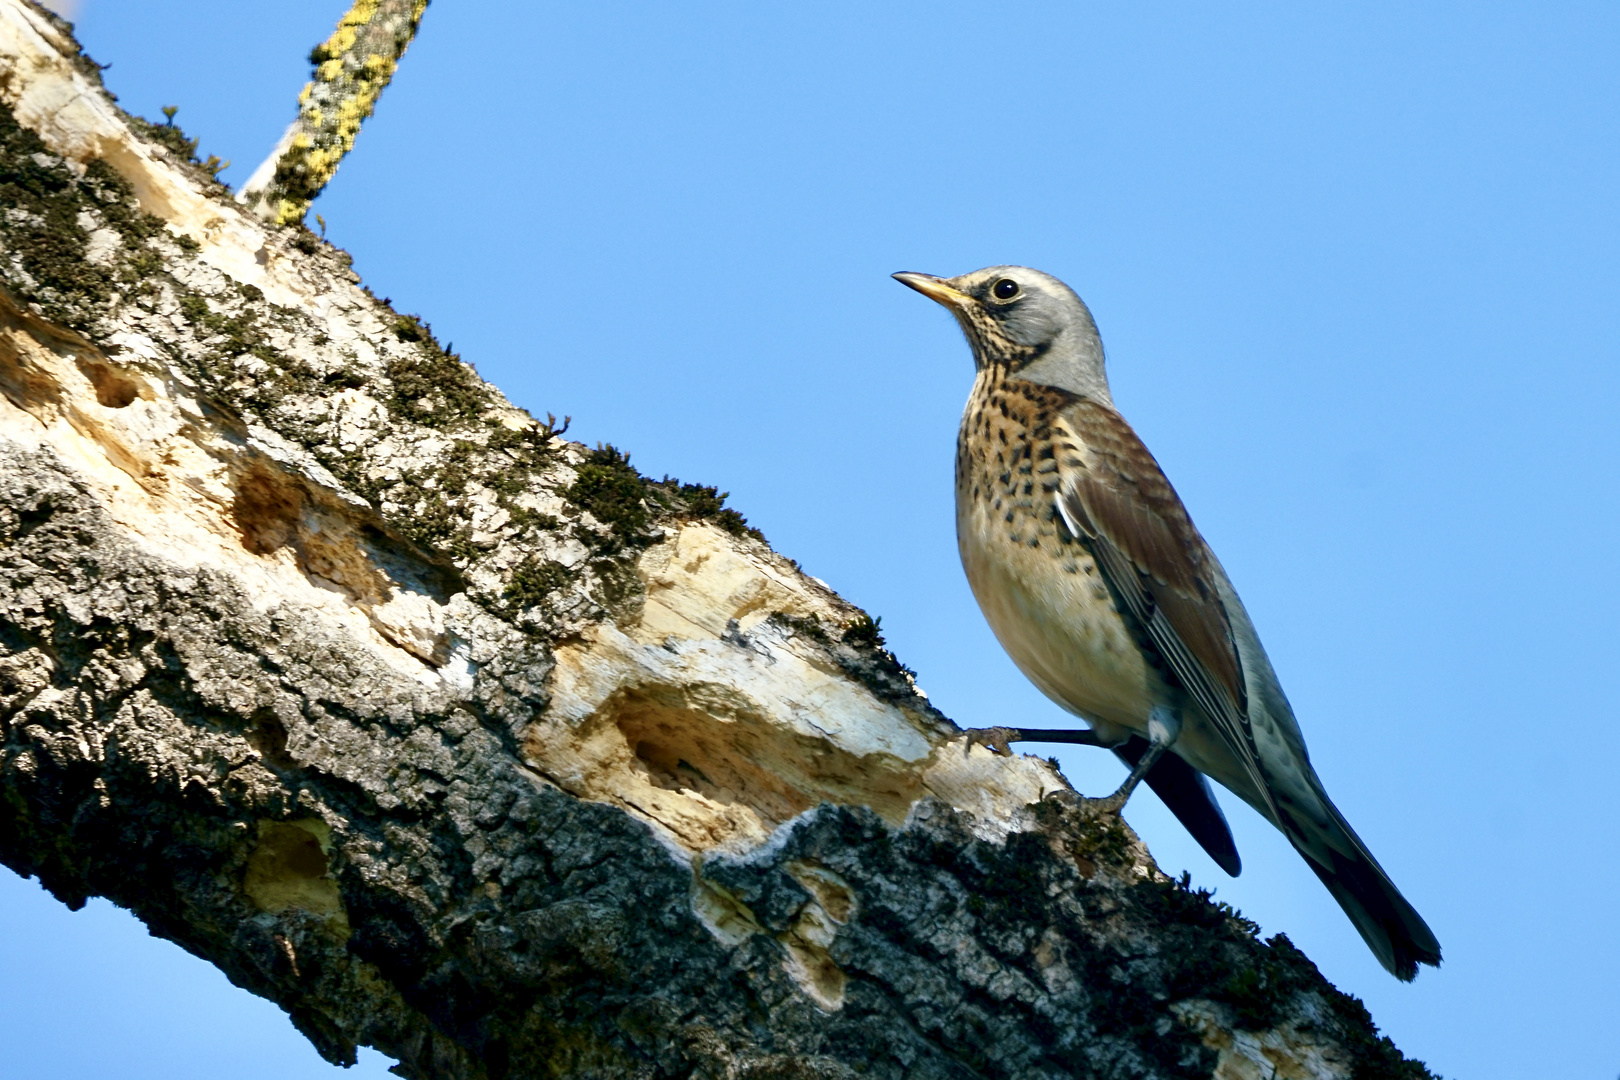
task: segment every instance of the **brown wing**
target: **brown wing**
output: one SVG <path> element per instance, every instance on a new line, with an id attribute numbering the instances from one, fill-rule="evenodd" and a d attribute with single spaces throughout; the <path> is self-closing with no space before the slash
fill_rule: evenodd
<path id="1" fill-rule="evenodd" d="M 1081 398 L 1064 410 L 1062 418 L 1089 454 L 1059 447 L 1062 482 L 1057 506 L 1067 525 L 1091 548 L 1101 572 L 1130 616 L 1134 617 L 1182 687 L 1214 723 L 1269 803 L 1269 789 L 1261 774 L 1248 720 L 1243 673 L 1225 610 L 1216 590 L 1211 554 L 1156 460 L 1122 417 L 1106 405 Z"/>

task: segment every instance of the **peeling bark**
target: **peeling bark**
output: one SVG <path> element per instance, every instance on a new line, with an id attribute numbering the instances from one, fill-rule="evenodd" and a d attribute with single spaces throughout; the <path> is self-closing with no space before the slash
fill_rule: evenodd
<path id="1" fill-rule="evenodd" d="M 360 1043 L 395 1057 L 405 1077 L 1428 1077 L 1379 1036 L 1360 1003 L 1335 991 L 1292 946 L 1160 872 L 1122 822 L 1092 816 L 1047 763 L 972 749 L 919 692 L 863 614 L 774 552 L 710 487 L 644 479 L 612 448 L 588 451 L 511 405 L 409 317 L 362 289 L 343 255 L 299 226 L 273 227 L 243 211 L 175 135 L 120 113 L 60 22 L 21 0 L 0 0 L 0 857 L 72 906 L 104 895 L 250 990 L 278 1003 L 329 1061 L 350 1064 Z"/>

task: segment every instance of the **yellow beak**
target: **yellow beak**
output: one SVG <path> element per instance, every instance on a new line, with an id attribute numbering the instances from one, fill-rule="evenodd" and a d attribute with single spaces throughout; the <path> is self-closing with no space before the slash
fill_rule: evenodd
<path id="1" fill-rule="evenodd" d="M 900 272 L 891 275 L 897 280 L 929 298 L 954 311 L 964 310 L 973 303 L 972 298 L 954 288 L 944 279 L 931 275 L 914 272 Z"/>

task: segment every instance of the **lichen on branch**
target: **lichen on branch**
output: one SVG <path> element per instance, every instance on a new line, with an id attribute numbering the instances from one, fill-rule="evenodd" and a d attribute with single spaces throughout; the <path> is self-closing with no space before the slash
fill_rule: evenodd
<path id="1" fill-rule="evenodd" d="M 279 225 L 301 223 L 313 201 L 334 175 L 343 157 L 352 149 L 364 120 L 370 116 L 416 32 L 429 0 L 356 0 L 330 37 L 312 51 L 310 59 L 314 67 L 312 78 L 299 95 L 299 114 L 272 153 L 243 187 L 241 200 L 263 218 Z"/>

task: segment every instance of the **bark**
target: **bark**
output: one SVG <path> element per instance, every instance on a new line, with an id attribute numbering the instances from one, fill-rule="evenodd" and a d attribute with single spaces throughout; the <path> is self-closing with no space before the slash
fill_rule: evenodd
<path id="1" fill-rule="evenodd" d="M 103 895 L 285 1011 L 329 1061 L 348 1064 L 361 1043 L 397 1058 L 405 1077 L 1424 1077 L 1294 947 L 1160 872 L 1123 823 L 1091 815 L 1047 762 L 975 749 L 923 698 L 866 616 L 775 553 L 711 487 L 645 479 L 612 447 L 590 451 L 512 406 L 430 334 L 362 289 L 343 255 L 300 226 L 269 226 L 234 203 L 175 130 L 121 114 L 62 23 L 22 0 L 0 0 L 0 847 L 0 859 L 72 906 Z"/>

